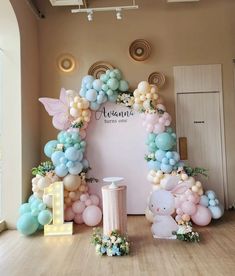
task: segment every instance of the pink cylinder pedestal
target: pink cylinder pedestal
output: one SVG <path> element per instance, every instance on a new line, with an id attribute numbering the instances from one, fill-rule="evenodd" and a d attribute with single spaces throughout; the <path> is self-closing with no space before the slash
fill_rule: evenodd
<path id="1" fill-rule="evenodd" d="M 102 187 L 103 209 L 103 234 L 106 235 L 110 235 L 110 233 L 114 230 L 118 230 L 120 234 L 125 235 L 127 234 L 127 222 L 126 201 L 126 191 L 127 187 L 125 186 L 120 186 L 116 188 L 112 188 L 111 189 L 109 185 Z"/>

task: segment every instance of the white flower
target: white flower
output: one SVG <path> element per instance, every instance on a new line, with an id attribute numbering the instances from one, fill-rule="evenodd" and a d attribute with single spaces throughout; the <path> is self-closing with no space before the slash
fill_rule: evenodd
<path id="1" fill-rule="evenodd" d="M 98 252 L 99 252 L 101 247 L 100 243 L 99 245 L 98 243 L 95 248 L 97 253 Z"/>
<path id="2" fill-rule="evenodd" d="M 112 249 L 107 249 L 107 254 L 108 256 L 112 256 Z"/>
<path id="3" fill-rule="evenodd" d="M 115 236 L 111 236 L 110 238 L 112 243 L 114 243 L 116 241 L 116 237 Z"/>
<path id="4" fill-rule="evenodd" d="M 115 243 L 121 243 L 122 241 L 122 240 L 119 236 L 119 239 L 118 237 Z"/>
<path id="5" fill-rule="evenodd" d="M 177 229 L 177 234 L 186 234 L 192 232 L 192 227 L 189 225 L 180 225 L 178 231 Z"/>

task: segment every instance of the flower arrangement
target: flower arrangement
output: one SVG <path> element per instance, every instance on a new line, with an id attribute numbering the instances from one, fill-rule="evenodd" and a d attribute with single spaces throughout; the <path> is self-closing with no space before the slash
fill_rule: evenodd
<path id="1" fill-rule="evenodd" d="M 134 98 L 132 93 L 128 93 L 127 92 L 123 93 L 120 93 L 117 98 L 116 103 L 119 104 L 123 105 L 129 108 L 132 108 L 134 103 Z"/>
<path id="2" fill-rule="evenodd" d="M 102 235 L 100 228 L 94 228 L 94 231 L 92 237 L 92 242 L 95 246 L 96 253 L 99 255 L 115 256 L 119 256 L 128 255 L 129 253 L 130 248 L 130 244 L 128 240 L 125 236 L 120 235 L 120 233 L 116 230 L 112 231 L 110 235 L 108 236 Z"/>
<path id="3" fill-rule="evenodd" d="M 45 176 L 48 172 L 54 171 L 55 168 L 52 162 L 50 161 L 45 161 L 47 162 L 43 162 L 37 167 L 32 168 L 32 175 L 36 176 L 37 175 Z"/>
<path id="4" fill-rule="evenodd" d="M 176 232 L 173 232 L 174 235 L 176 235 L 176 238 L 181 241 L 192 242 L 199 242 L 200 240 L 200 236 L 198 232 L 194 231 L 193 232 L 192 224 L 190 222 L 186 222 L 186 223 L 181 224 Z"/>

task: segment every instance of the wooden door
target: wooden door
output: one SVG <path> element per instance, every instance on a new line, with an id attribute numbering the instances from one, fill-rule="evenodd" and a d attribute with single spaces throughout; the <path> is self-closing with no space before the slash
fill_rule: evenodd
<path id="1" fill-rule="evenodd" d="M 208 169 L 209 176 L 208 179 L 203 178 L 203 187 L 214 190 L 223 204 L 224 202 L 223 175 L 222 152 L 220 113 L 220 103 L 219 92 L 204 92 L 200 93 L 193 92 L 195 93 L 177 93 L 177 133 L 178 137 L 187 137 L 188 159 L 188 164 L 193 167 L 202 167 Z"/>

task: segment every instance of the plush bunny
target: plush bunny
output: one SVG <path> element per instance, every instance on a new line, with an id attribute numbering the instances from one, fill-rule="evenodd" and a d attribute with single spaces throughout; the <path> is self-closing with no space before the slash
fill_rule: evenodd
<path id="1" fill-rule="evenodd" d="M 178 230 L 178 225 L 171 215 L 175 212 L 175 199 L 174 194 L 181 194 L 185 192 L 189 187 L 186 183 L 182 183 L 176 185 L 173 189 L 171 186 L 171 191 L 165 190 L 156 190 L 151 194 L 149 204 L 149 209 L 153 212 L 154 216 L 154 221 L 151 229 L 153 234 L 153 238 L 158 238 L 173 239 L 177 237 L 171 233 Z"/>

